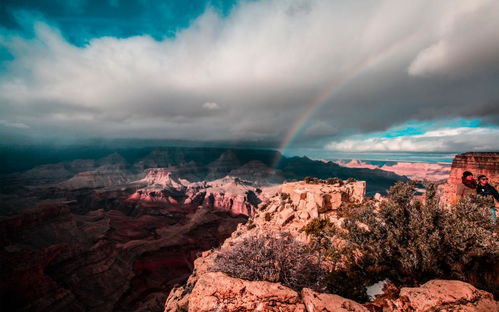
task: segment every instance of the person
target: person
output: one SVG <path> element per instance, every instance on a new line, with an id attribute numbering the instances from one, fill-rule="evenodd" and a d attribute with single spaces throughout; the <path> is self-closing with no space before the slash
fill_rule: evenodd
<path id="1" fill-rule="evenodd" d="M 477 184 L 472 173 L 469 171 L 464 171 L 461 180 L 462 183 L 458 184 L 457 188 L 456 197 L 456 203 L 462 198 L 467 195 L 476 194 Z"/>
<path id="2" fill-rule="evenodd" d="M 491 196 L 497 201 L 499 201 L 499 194 L 497 190 L 491 185 L 488 182 L 488 178 L 484 175 L 480 175 L 478 178 L 478 185 L 476 190 L 478 195 L 490 197 Z M 492 215 L 492 219 L 495 221 L 497 217 L 496 209 L 495 207 L 495 203 L 492 203 L 491 211 Z"/>

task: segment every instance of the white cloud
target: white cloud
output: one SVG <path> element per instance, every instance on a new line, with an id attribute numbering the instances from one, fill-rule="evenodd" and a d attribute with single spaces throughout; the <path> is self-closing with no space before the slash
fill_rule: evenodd
<path id="1" fill-rule="evenodd" d="M 4 120 L 0 120 L 0 125 L 7 127 L 23 129 L 28 129 L 31 128 L 27 125 L 23 123 L 15 122 L 11 122 Z"/>
<path id="2" fill-rule="evenodd" d="M 463 127 L 457 128 L 448 128 L 432 130 L 423 134 L 388 138 L 379 137 L 367 138 L 357 137 L 329 143 L 325 148 L 334 151 L 363 152 L 445 152 L 468 151 L 497 151 L 499 147 L 499 128 L 493 128 L 479 127 L 477 128 Z"/>
<path id="3" fill-rule="evenodd" d="M 0 44 L 6 47 L 14 57 L 0 74 L 0 115 L 11 123 L 22 121 L 39 134 L 56 133 L 79 136 L 134 137 L 250 141 L 259 140 L 280 141 L 319 95 L 339 84 L 340 96 L 327 102 L 322 111 L 309 121 L 312 126 L 302 133 L 306 141 L 356 131 L 376 131 L 418 117 L 437 119 L 452 114 L 459 116 L 465 106 L 467 116 L 475 116 L 475 109 L 483 114 L 491 114 L 481 104 L 499 98 L 498 88 L 484 89 L 495 80 L 474 81 L 463 89 L 458 82 L 441 89 L 406 74 L 412 60 L 435 42 L 444 42 L 440 52 L 430 52 L 448 60 L 447 49 L 455 47 L 456 35 L 466 24 L 466 14 L 454 14 L 452 8 L 469 4 L 468 0 L 368 1 L 271 0 L 258 2 L 241 2 L 228 17 L 222 17 L 209 10 L 173 38 L 157 41 L 146 35 L 127 38 L 102 37 L 93 40 L 83 47 L 76 47 L 67 42 L 56 29 L 43 23 L 36 23 L 34 38 L 25 38 L 0 30 Z M 490 49 L 481 44 L 479 50 L 492 55 L 499 40 L 499 36 L 491 32 L 487 20 L 470 26 L 470 33 L 480 33 L 480 43 L 490 40 Z M 422 61 L 415 60 L 413 74 L 433 73 L 439 65 L 432 65 L 437 58 L 421 56 Z M 478 7 L 473 14 L 499 18 L 499 12 Z M 448 16 L 456 16 L 448 32 L 441 31 L 443 21 Z M 480 59 L 480 67 L 499 63 L 496 56 Z M 476 59 L 479 55 L 462 51 L 462 55 Z M 466 33 L 464 41 L 473 39 Z"/>
<path id="4" fill-rule="evenodd" d="M 220 107 L 217 103 L 213 102 L 206 102 L 202 105 L 203 107 L 204 108 L 210 110 L 215 110 L 220 109 Z"/>

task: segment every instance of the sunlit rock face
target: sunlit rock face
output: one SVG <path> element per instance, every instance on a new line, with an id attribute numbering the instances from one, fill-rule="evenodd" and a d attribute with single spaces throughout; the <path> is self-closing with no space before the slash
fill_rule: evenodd
<path id="1" fill-rule="evenodd" d="M 393 165 L 385 165 L 380 168 L 382 170 L 393 172 L 399 175 L 403 175 L 408 177 L 413 180 L 426 180 L 438 182 L 439 181 L 445 181 L 449 177 L 450 169 L 450 165 L 446 164 L 432 163 L 406 162 L 399 162 Z"/>
<path id="2" fill-rule="evenodd" d="M 128 199 L 138 201 L 138 204 L 159 203 L 182 207 L 186 209 L 195 209 L 199 207 L 209 208 L 218 211 L 228 212 L 232 215 L 240 215 L 249 216 L 253 215 L 256 208 L 266 196 L 266 192 L 261 189 L 254 186 L 251 182 L 242 180 L 238 178 L 229 176 L 219 179 L 211 181 L 193 182 L 177 177 L 176 173 L 160 168 L 146 170 L 147 173 L 145 178 L 133 183 L 146 186 L 137 189 Z"/>
<path id="3" fill-rule="evenodd" d="M 439 192 L 440 192 L 443 204 L 447 206 L 456 204 L 459 198 L 456 197 L 457 186 L 461 183 L 461 178 L 464 171 L 471 171 L 476 179 L 480 175 L 486 175 L 489 179 L 489 183 L 496 188 L 499 186 L 499 152 L 470 152 L 456 155 L 453 160 L 449 177 L 446 183 L 439 186 Z M 499 206 L 497 202 L 495 206 Z"/>
<path id="4" fill-rule="evenodd" d="M 436 311 L 458 311 L 481 312 L 491 312 L 499 310 L 499 303 L 495 301 L 491 293 L 478 289 L 467 283 L 455 280 L 432 280 L 418 287 L 404 287 L 400 289 L 399 295 L 391 298 L 382 296 L 375 300 L 373 304 L 368 305 L 373 308 L 383 308 L 383 311 L 398 311 L 402 312 L 417 311 L 425 312 Z"/>
<path id="5" fill-rule="evenodd" d="M 461 183 L 461 178 L 464 171 L 469 171 L 474 174 L 475 178 L 481 175 L 485 175 L 489 178 L 489 182 L 493 185 L 499 185 L 499 152 L 472 152 L 456 155 L 453 161 L 449 178 L 447 182 L 450 184 L 456 184 Z"/>
<path id="6" fill-rule="evenodd" d="M 479 312 L 496 312 L 499 306 L 490 293 L 477 289 L 471 285 L 460 281 L 432 280 L 418 287 L 397 289 L 395 293 L 384 293 L 374 301 L 362 304 L 333 294 L 320 293 L 307 288 L 297 291 L 280 284 L 266 281 L 249 281 L 229 276 L 221 272 L 213 271 L 216 251 L 207 251 L 194 261 L 194 270 L 185 284 L 173 288 L 169 294 L 165 304 L 164 312 L 197 311 L 299 311 L 362 312 L 375 311 L 398 312 L 460 311 Z M 247 237 L 264 234 L 275 235 L 288 231 L 297 241 L 308 242 L 308 237 L 300 230 L 313 218 L 326 218 L 340 227 L 342 218 L 337 213 L 338 208 L 347 209 L 351 206 L 365 201 L 365 181 L 343 181 L 343 183 L 331 184 L 321 183 L 313 184 L 302 182 L 286 183 L 281 186 L 281 191 L 261 205 L 249 224 L 240 224 L 230 238 L 226 239 L 221 248 L 228 250 Z"/>
<path id="7" fill-rule="evenodd" d="M 378 166 L 354 159 L 349 162 L 343 161 L 337 161 L 336 163 L 343 167 L 352 168 L 381 169 L 380 170 L 394 173 L 398 175 L 405 176 L 413 180 L 426 180 L 440 182 L 448 179 L 450 171 L 450 164 L 440 163 L 412 162 L 398 162 L 391 164 L 386 164 L 382 166 Z"/>

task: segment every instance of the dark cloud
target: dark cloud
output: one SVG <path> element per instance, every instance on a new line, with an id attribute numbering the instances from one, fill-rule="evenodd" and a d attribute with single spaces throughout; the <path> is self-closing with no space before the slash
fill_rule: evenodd
<path id="1" fill-rule="evenodd" d="M 233 8 L 228 17 L 214 9 L 190 9 L 191 17 L 175 36 L 158 36 L 158 28 L 150 32 L 145 27 L 136 32 L 92 34 L 83 46 L 68 38 L 66 23 L 101 26 L 109 17 L 105 11 L 116 7 L 116 3 L 93 4 L 86 0 L 74 9 L 55 4 L 43 23 L 35 22 L 33 36 L 26 36 L 7 28 L 0 35 L 0 44 L 14 57 L 6 63 L 0 77 L 0 98 L 2 119 L 11 124 L 23 124 L 30 128 L 18 129 L 26 135 L 63 135 L 79 137 L 138 137 L 142 138 L 246 142 L 262 142 L 279 145 L 295 128 L 299 132 L 293 143 L 300 146 L 323 146 L 331 141 L 338 142 L 351 135 L 382 131 L 411 120 L 438 120 L 444 118 L 480 118 L 489 124 L 499 124 L 497 105 L 499 97 L 499 37 L 495 35 L 499 26 L 499 4 L 492 0 L 469 1 L 463 0 L 401 2 L 396 0 L 353 2 L 299 1 L 244 2 Z M 107 7 L 92 18 L 84 14 L 98 9 L 99 5 Z M 156 9 L 166 15 L 177 9 L 163 9 L 160 4 Z M 133 10 L 133 4 L 123 8 L 118 2 L 119 10 Z M 141 13 L 148 2 L 141 2 Z M 314 110 L 310 118 L 302 118 Z M 124 30 L 119 22 L 114 26 Z M 131 25 L 139 20 L 131 18 Z"/>

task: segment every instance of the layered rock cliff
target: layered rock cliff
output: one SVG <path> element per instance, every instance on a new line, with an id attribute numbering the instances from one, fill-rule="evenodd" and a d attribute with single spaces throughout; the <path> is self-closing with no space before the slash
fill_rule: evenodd
<path id="1" fill-rule="evenodd" d="M 450 184 L 456 184 L 461 183 L 461 178 L 464 171 L 469 171 L 474 174 L 475 178 L 481 175 L 486 175 L 490 180 L 488 182 L 495 186 L 499 184 L 499 152 L 471 152 L 456 155 L 453 160 L 449 177 L 447 182 Z"/>
<path id="2" fill-rule="evenodd" d="M 83 201 L 63 202 L 46 202 L 23 214 L 0 219 L 0 240 L 3 247 L 0 251 L 1 270 L 0 292 L 2 311 L 26 310 L 31 311 L 133 311 L 148 305 L 151 311 L 160 309 L 170 288 L 190 274 L 192 263 L 198 252 L 217 246 L 226 237 L 232 233 L 238 223 L 244 222 L 245 218 L 231 216 L 205 208 L 183 211 L 166 207 L 147 210 L 138 209 L 122 195 L 121 199 L 112 194 L 94 194 Z M 116 202 L 108 209 L 89 210 L 85 207 L 95 205 L 102 207 L 105 205 L 86 202 L 99 200 Z"/>
<path id="3" fill-rule="evenodd" d="M 456 196 L 457 187 L 461 182 L 461 178 L 464 171 L 471 171 L 476 179 L 480 175 L 486 175 L 489 179 L 489 183 L 496 188 L 499 186 L 499 152 L 470 152 L 456 155 L 453 160 L 449 177 L 446 183 L 442 184 L 439 188 L 442 200 L 445 205 L 455 205 L 458 199 Z M 495 206 L 499 206 L 498 202 Z"/>
<path id="4" fill-rule="evenodd" d="M 404 177 L 377 171 L 343 168 L 335 164 L 318 162 L 305 158 L 283 159 L 280 169 L 270 167 L 276 155 L 273 151 L 232 150 L 203 148 L 159 148 L 151 150 L 123 151 L 106 156 L 101 153 L 94 159 L 60 159 L 56 157 L 49 163 L 37 163 L 22 172 L 11 172 L 0 176 L 0 310 L 55 311 L 162 311 L 168 291 L 174 284 L 183 282 L 192 272 L 193 261 L 200 252 L 217 246 L 269 200 L 272 195 L 279 191 L 284 180 L 302 180 L 305 175 L 317 175 L 324 178 L 338 175 L 368 177 L 375 183 L 373 190 L 382 191 Z M 341 196 L 337 194 L 322 198 L 319 192 L 307 195 L 308 209 L 300 216 L 288 209 L 283 212 L 294 215 L 282 215 L 276 224 L 294 224 L 293 220 L 308 220 L 320 213 L 337 209 L 339 197 L 357 196 L 350 186 L 345 186 Z"/>
<path id="5" fill-rule="evenodd" d="M 411 162 L 393 162 L 379 166 L 371 164 L 358 160 L 353 159 L 349 162 L 343 161 L 337 161 L 336 163 L 343 167 L 352 168 L 356 168 L 379 169 L 384 171 L 391 172 L 407 177 L 413 180 L 424 180 L 440 182 L 448 179 L 451 167 L 450 164 L 444 163 Z"/>
<path id="6" fill-rule="evenodd" d="M 235 230 L 237 224 L 244 222 L 261 201 L 262 191 L 236 178 L 227 178 L 214 181 L 193 183 L 177 177 L 165 169 L 151 169 L 146 172 L 146 177 L 136 182 L 96 188 L 48 187 L 38 186 L 31 189 L 18 188 L 19 193 L 1 195 L 1 209 L 8 214 L 0 217 L 0 263 L 0 308 L 6 311 L 26 310 L 31 311 L 137 311 L 144 308 L 150 311 L 161 311 L 167 293 L 172 286 L 188 277 L 192 270 L 192 264 L 198 252 L 215 247 Z"/>
<path id="7" fill-rule="evenodd" d="M 396 289 L 390 293 L 389 288 L 385 290 L 385 294 L 377 297 L 375 301 L 362 304 L 336 295 L 318 292 L 308 288 L 294 290 L 280 283 L 265 281 L 250 281 L 232 277 L 217 270 L 216 261 L 218 250 L 211 250 L 203 253 L 194 263 L 194 271 L 185 284 L 172 289 L 165 304 L 165 312 L 186 311 L 314 311 L 385 311 L 389 312 L 440 311 L 458 311 L 497 312 L 499 306 L 490 293 L 477 289 L 469 284 L 458 281 L 432 280 L 418 287 L 411 288 L 405 287 Z M 345 181 L 337 180 L 330 183 L 313 183 L 297 182 L 283 184 L 280 193 L 269 199 L 255 214 L 247 224 L 238 226 L 236 231 L 221 246 L 221 252 L 230 250 L 248 238 L 266 235 L 276 236 L 280 233 L 290 233 L 296 241 L 308 243 L 310 239 L 302 229 L 312 220 L 316 219 L 328 220 L 342 230 L 342 212 L 365 202 L 365 181 Z M 377 197 L 373 199 L 372 206 L 374 210 L 384 198 Z"/>
<path id="8" fill-rule="evenodd" d="M 162 203 L 166 205 L 194 209 L 200 207 L 204 207 L 216 211 L 228 212 L 232 215 L 239 215 L 252 216 L 257 206 L 266 198 L 269 191 L 277 187 L 266 187 L 262 189 L 255 186 L 249 181 L 242 180 L 236 177 L 228 176 L 212 181 L 191 182 L 178 176 L 177 172 L 172 172 L 162 168 L 146 169 L 146 177 L 133 183 L 139 187 L 129 198 L 129 200 L 135 201 L 140 205 L 149 205 L 151 202 L 157 204 Z"/>

